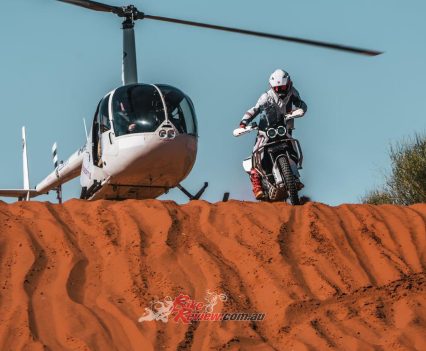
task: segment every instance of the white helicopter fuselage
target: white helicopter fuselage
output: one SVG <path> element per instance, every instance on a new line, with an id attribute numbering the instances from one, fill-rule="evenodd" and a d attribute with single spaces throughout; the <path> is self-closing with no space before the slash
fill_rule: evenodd
<path id="1" fill-rule="evenodd" d="M 91 187 L 95 181 L 102 184 L 102 188 L 88 198 L 93 199 L 105 198 L 103 199 L 154 198 L 177 186 L 190 172 L 195 162 L 197 150 L 197 137 L 190 135 L 177 135 L 172 139 L 160 138 L 157 133 L 139 133 L 141 134 L 126 135 L 115 138 L 111 144 L 108 136 L 102 135 L 102 157 L 103 167 L 101 168 L 93 164 L 90 150 L 86 150 L 83 156 L 83 161 L 80 179 L 82 189 Z"/>
<path id="2" fill-rule="evenodd" d="M 134 84 L 118 88 L 105 96 L 99 103 L 86 144 L 58 167 L 35 187 L 38 194 L 45 193 L 80 175 L 80 182 L 82 189 L 81 198 L 93 200 L 98 199 L 134 199 L 155 198 L 175 187 L 189 174 L 196 160 L 198 138 L 195 114 L 191 100 L 178 89 L 164 85 L 159 86 L 140 84 Z"/>

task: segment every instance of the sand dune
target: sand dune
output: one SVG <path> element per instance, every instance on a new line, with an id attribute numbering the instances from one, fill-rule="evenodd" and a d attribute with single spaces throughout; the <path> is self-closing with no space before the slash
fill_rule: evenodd
<path id="1" fill-rule="evenodd" d="M 198 201 L 183 206 L 161 201 L 87 202 L 72 200 L 61 206 L 34 202 L 9 205 L 0 202 L 0 350 L 257 350 L 426 350 L 426 204 L 409 207 L 352 205 L 333 207 L 312 203 L 297 208 L 282 204 L 261 204 L 234 202 L 214 204 Z M 213 308 L 216 313 L 257 312 L 266 314 L 264 321 L 199 321 L 188 324 L 173 321 L 178 311 L 168 314 L 168 323 L 158 320 L 138 322 L 139 318 L 166 305 L 166 296 L 173 300 L 182 292 L 197 302 L 203 302 L 207 291 L 225 295 L 226 301 L 217 300 Z"/>

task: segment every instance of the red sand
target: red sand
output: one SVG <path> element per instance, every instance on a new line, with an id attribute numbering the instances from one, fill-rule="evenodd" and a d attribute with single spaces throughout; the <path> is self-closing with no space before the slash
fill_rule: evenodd
<path id="1" fill-rule="evenodd" d="M 73 200 L 61 206 L 34 202 L 9 205 L 0 202 L 0 351 L 33 350 L 281 350 L 426 350 L 426 204 L 409 207 L 353 205 L 333 207 L 312 203 L 297 208 L 282 204 L 260 204 L 236 202 L 213 204 L 197 201 L 183 206 L 161 201 L 89 202 Z M 228 300 L 215 306 L 215 312 L 235 312 L 258 311 L 267 314 L 263 322 L 200 322 L 187 325 L 181 323 L 154 321 L 137 323 L 151 301 L 184 293 L 201 302 L 208 290 L 227 293 Z"/>

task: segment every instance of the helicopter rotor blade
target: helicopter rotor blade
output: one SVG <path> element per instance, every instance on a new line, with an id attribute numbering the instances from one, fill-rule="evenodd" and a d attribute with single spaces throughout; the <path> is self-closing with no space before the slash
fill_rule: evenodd
<path id="1" fill-rule="evenodd" d="M 119 15 L 123 13 L 123 9 L 121 7 L 113 6 L 93 1 L 89 0 L 56 0 L 58 1 L 71 4 L 82 7 L 97 11 L 110 12 Z"/>
<path id="2" fill-rule="evenodd" d="M 165 17 L 148 15 L 140 12 L 139 19 L 148 19 L 166 22 L 168 22 L 186 25 L 211 29 L 242 34 L 285 41 L 331 49 L 364 55 L 369 56 L 376 56 L 384 53 L 379 51 L 360 48 L 352 47 L 344 45 L 325 42 L 294 37 L 267 33 L 235 28 L 216 25 L 197 22 Z"/>

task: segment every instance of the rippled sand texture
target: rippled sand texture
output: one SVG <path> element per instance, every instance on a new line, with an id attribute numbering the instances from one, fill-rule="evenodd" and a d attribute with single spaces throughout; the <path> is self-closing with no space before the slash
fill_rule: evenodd
<path id="1" fill-rule="evenodd" d="M 260 204 L 236 202 L 213 204 L 197 201 L 183 206 L 161 201 L 89 202 L 73 200 L 61 206 L 34 202 L 9 205 L 0 202 L 0 351 L 33 350 L 268 350 L 426 350 L 426 204 L 409 207 L 352 205 L 330 207 L 315 203 L 293 208 L 284 204 Z M 264 322 L 201 322 L 188 325 L 155 321 L 141 323 L 137 321 L 151 301 L 185 293 L 202 302 L 207 289 L 228 294 L 228 301 L 217 305 L 214 312 L 234 312 L 257 311 L 267 313 Z"/>

